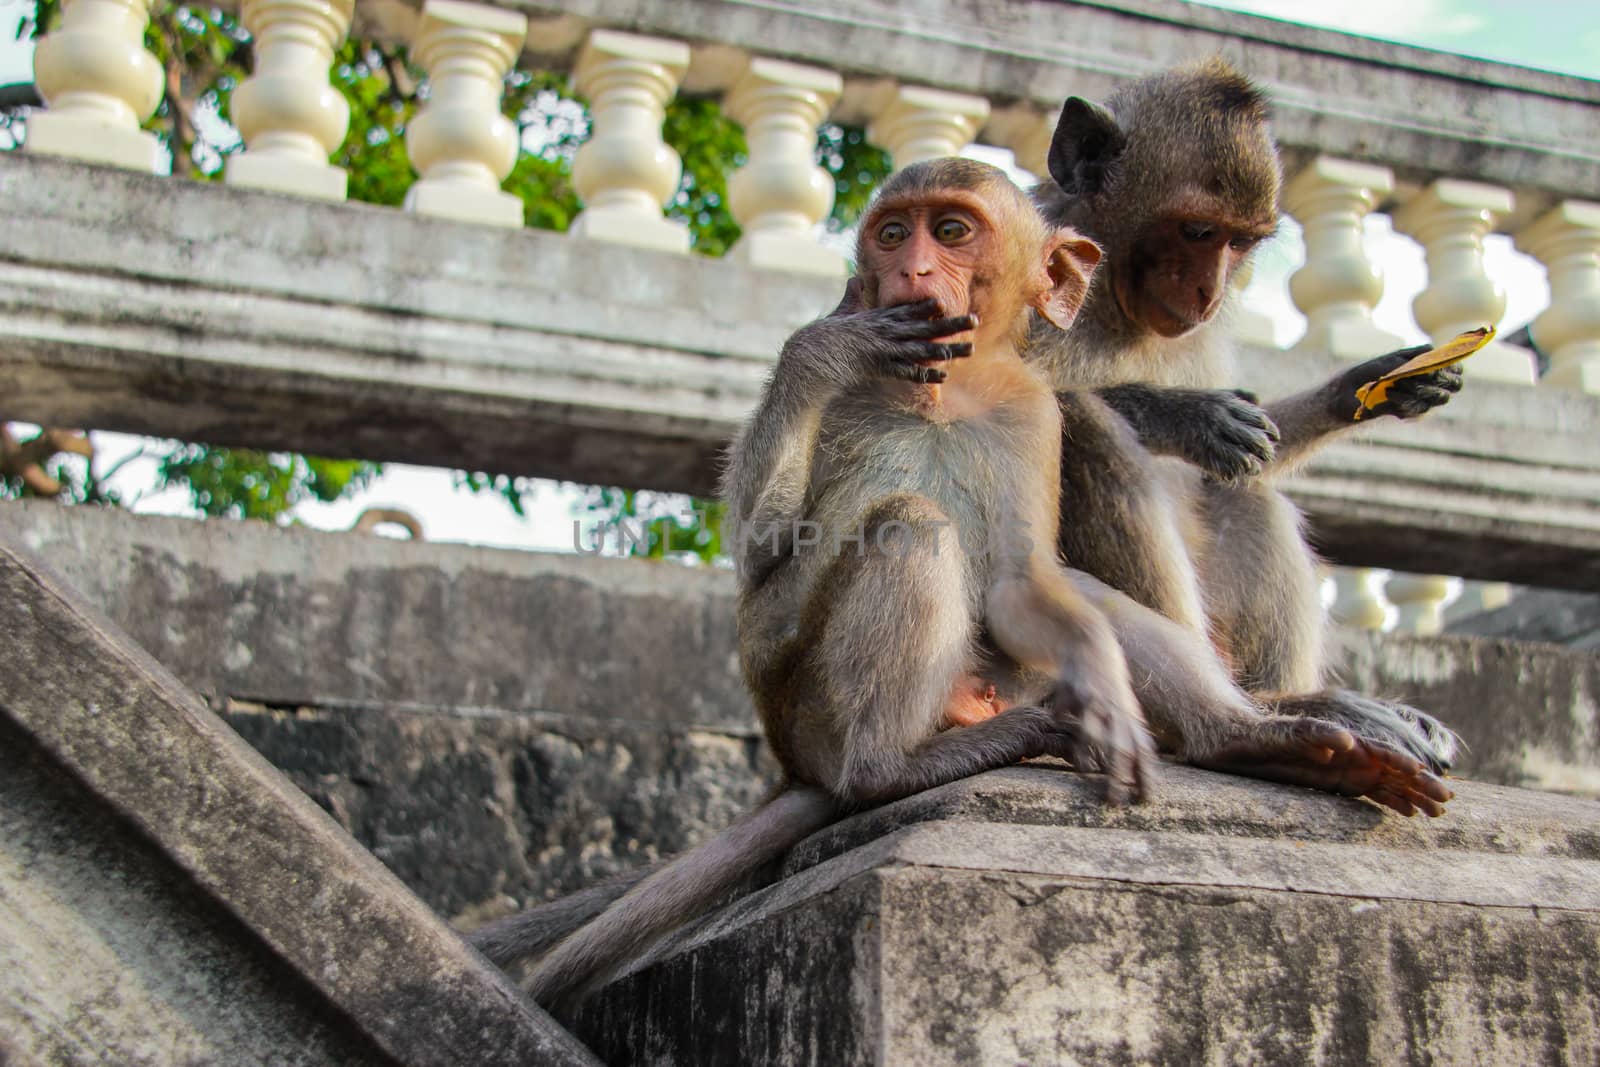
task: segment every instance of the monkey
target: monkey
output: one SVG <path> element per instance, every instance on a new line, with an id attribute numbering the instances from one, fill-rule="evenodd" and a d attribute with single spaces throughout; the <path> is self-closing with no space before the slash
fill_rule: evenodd
<path id="1" fill-rule="evenodd" d="M 536 1001 L 551 1007 L 582 991 L 727 893 L 748 874 L 843 814 L 1038 755 L 1063 757 L 1079 770 L 1102 770 L 1108 801 L 1140 800 L 1153 783 L 1155 754 L 1115 632 L 1056 559 L 1061 428 L 1058 404 L 1045 379 L 1020 357 L 1031 311 L 1065 329 L 1080 306 L 1100 250 L 1069 229 L 1048 227 L 1025 194 L 998 169 L 974 161 L 951 159 L 913 165 L 884 182 L 859 232 L 859 273 L 836 312 L 799 330 L 785 344 L 756 410 L 732 446 L 724 481 L 736 563 L 738 648 L 742 672 L 783 778 L 777 795 L 728 830 L 648 876 L 544 956 L 525 984 Z M 548 908 L 535 910 L 553 922 L 532 930 L 507 920 L 473 942 L 497 963 L 539 944 L 562 919 Z M 570 911 L 577 914 L 613 891 L 603 887 Z"/>
<path id="2" fill-rule="evenodd" d="M 1076 96 L 1065 101 L 1048 154 L 1050 181 L 1034 188 L 1036 205 L 1051 225 L 1071 225 L 1103 245 L 1106 259 L 1072 332 L 1036 321 L 1030 351 L 1058 389 L 1064 419 L 1063 501 L 1095 500 L 1061 528 L 1063 558 L 1187 628 L 1207 633 L 1240 682 L 1268 712 L 1332 720 L 1355 732 L 1363 749 L 1390 748 L 1410 754 L 1427 770 L 1398 793 L 1389 779 L 1368 797 L 1403 814 L 1441 814 L 1445 791 L 1434 776 L 1448 769 L 1460 740 L 1437 720 L 1413 708 L 1327 687 L 1320 580 L 1299 513 L 1273 482 L 1325 441 L 1355 424 L 1355 389 L 1424 350 L 1413 347 L 1363 362 L 1309 391 L 1260 407 L 1253 396 L 1227 389 L 1233 372 L 1225 311 L 1232 275 L 1276 229 L 1281 172 L 1262 91 L 1224 62 L 1215 60 L 1129 83 L 1102 107 Z M 1199 765 L 1249 774 L 1263 769 L 1238 760 L 1238 743 L 1183 714 L 1150 719 L 1157 734 Z M 1409 420 L 1445 402 L 1462 386 L 1459 367 L 1407 379 L 1375 413 Z M 1267 759 L 1269 778 L 1299 780 L 1279 759 Z"/>
<path id="3" fill-rule="evenodd" d="M 875 352 L 873 367 L 892 380 L 873 386 L 932 395 L 974 342 L 935 341 L 960 322 L 932 321 L 933 307 L 892 303 L 920 292 L 881 291 L 882 262 L 868 245 L 860 252 L 865 274 L 832 315 L 802 330 L 786 345 L 761 406 L 734 446 L 724 489 L 737 530 L 739 659 L 787 781 L 773 802 L 679 862 L 620 874 L 572 897 L 498 921 L 467 936 L 476 947 L 501 966 L 543 952 L 592 915 L 602 917 L 541 962 L 528 987 L 545 1004 L 582 989 L 727 894 L 750 871 L 781 855 L 806 835 L 853 808 L 1037 752 L 1062 754 L 1059 724 L 1028 704 L 1047 691 L 1049 678 L 1005 666 L 995 647 L 935 684 L 913 673 L 903 692 L 923 706 L 920 755 L 963 760 L 886 789 L 882 760 L 855 764 L 827 734 L 838 722 L 797 714 L 815 694 L 821 647 L 851 585 L 840 590 L 836 568 L 860 579 L 866 561 L 811 551 L 822 539 L 791 516 L 812 515 L 853 452 L 858 426 L 835 446 L 840 422 L 825 417 L 850 369 Z M 1385 748 L 1372 749 L 1336 722 L 1264 713 L 1234 682 L 1204 637 L 1083 572 L 1066 571 L 1069 582 L 1107 620 L 1137 679 L 1141 705 L 1162 720 L 1191 716 L 1190 747 L 1255 774 L 1391 803 L 1440 804 L 1452 795 L 1410 756 Z M 866 246 L 902 201 L 941 204 L 942 186 L 978 183 L 981 206 L 1037 241 L 1038 223 L 1016 226 L 1016 191 L 979 165 L 962 162 L 920 168 L 887 184 L 861 232 Z M 871 616 L 856 614 L 856 625 L 874 625 L 874 638 L 847 660 L 855 670 L 866 655 L 882 655 L 884 664 L 931 663 L 935 656 L 901 657 L 907 636 L 898 625 L 924 612 L 892 610 L 888 596 L 867 598 Z M 974 272 L 970 294 L 940 293 L 939 310 L 983 311 L 998 299 L 989 280 Z M 972 584 L 964 578 L 942 592 L 908 583 L 901 574 L 899 595 L 927 595 L 928 616 L 955 609 L 942 600 Z M 1121 766 L 1142 779 L 1148 747 L 1136 735 L 1137 762 Z M 893 467 L 925 452 L 901 448 Z M 1057 520 L 1073 522 L 1072 506 L 1062 502 Z M 864 426 L 877 426 L 880 412 L 863 410 Z M 864 696 L 847 692 L 840 705 L 860 704 Z M 1066 745 L 1067 758 L 1081 760 L 1081 749 Z M 1048 469 L 1053 449 L 1034 458 Z M 827 515 L 848 513 L 833 501 Z M 891 760 L 906 769 L 903 750 Z"/>

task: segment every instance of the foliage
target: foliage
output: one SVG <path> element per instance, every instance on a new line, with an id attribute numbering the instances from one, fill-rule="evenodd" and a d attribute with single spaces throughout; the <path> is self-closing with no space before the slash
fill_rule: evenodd
<path id="1" fill-rule="evenodd" d="M 218 448 L 181 442 L 159 461 L 157 478 L 159 487 L 186 486 L 196 507 L 207 515 L 277 520 L 305 499 L 332 502 L 371 483 L 378 471 L 375 465 L 355 460 L 332 460 L 286 453 Z"/>
<path id="2" fill-rule="evenodd" d="M 586 542 L 591 545 L 607 541 L 614 547 L 633 555 L 653 559 L 693 557 L 709 564 L 723 552 L 722 530 L 727 506 L 720 501 L 616 488 L 590 487 L 587 494 L 590 531 L 586 531 Z M 635 542 L 642 535 L 644 544 Z"/>
<path id="3" fill-rule="evenodd" d="M 171 149 L 176 173 L 205 181 L 221 177 L 227 156 L 243 147 L 228 122 L 232 95 L 254 63 L 250 39 L 235 15 L 211 7 L 158 5 L 145 42 L 167 71 L 166 95 L 147 125 Z M 350 104 L 350 130 L 332 161 L 348 171 L 350 200 L 399 206 L 414 179 L 404 146 L 405 130 L 425 94 L 423 73 L 410 65 L 404 49 L 348 40 L 337 52 L 329 79 Z M 159 464 L 161 483 L 188 487 L 194 505 L 207 514 L 280 519 L 301 499 L 332 500 L 371 481 L 381 468 L 374 464 L 175 443 Z M 564 232 L 582 207 L 572 181 L 572 160 L 589 130 L 588 111 L 561 73 L 516 70 L 505 79 L 505 113 L 515 117 L 523 149 L 503 187 L 523 201 L 527 226 Z M 727 205 L 727 176 L 747 159 L 744 134 L 710 99 L 676 98 L 668 104 L 662 135 L 683 159 L 682 180 L 666 214 L 686 222 L 695 251 L 719 257 L 735 244 L 741 232 Z M 861 215 L 873 187 L 891 170 L 887 154 L 869 144 L 860 128 L 826 125 L 818 134 L 817 160 L 836 180 L 836 201 L 828 226 L 845 230 Z M 709 559 L 720 547 L 720 517 L 695 530 L 667 521 L 650 554 L 691 552 Z M 458 471 L 456 485 L 473 492 L 495 491 L 520 515 L 534 483 L 528 479 Z M 659 496 L 605 488 L 593 500 L 616 519 L 658 518 Z M 38 37 L 59 19 L 60 0 L 39 0 L 19 32 Z M 25 136 L 23 111 L 0 109 L 0 133 Z M 95 481 L 92 473 L 76 478 L 72 499 L 87 498 Z M 96 489 L 98 501 L 112 502 L 114 497 Z M 0 495 L 16 495 L 0 483 Z"/>

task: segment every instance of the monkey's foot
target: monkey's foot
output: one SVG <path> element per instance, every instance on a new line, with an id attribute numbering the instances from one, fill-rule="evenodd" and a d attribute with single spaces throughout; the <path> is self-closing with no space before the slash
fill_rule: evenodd
<path id="1" fill-rule="evenodd" d="M 1309 787 L 1346 796 L 1365 797 L 1408 817 L 1420 812 L 1432 817 L 1441 816 L 1454 793 L 1417 759 L 1376 742 L 1366 740 L 1329 721 L 1272 717 L 1253 724 L 1248 735 L 1225 745 L 1208 754 L 1189 759 L 1194 765 L 1228 773 Z"/>
<path id="2" fill-rule="evenodd" d="M 1009 706 L 997 695 L 997 687 L 974 674 L 966 674 L 959 677 L 945 703 L 944 722 L 946 727 L 970 726 L 994 717 Z"/>
<path id="3" fill-rule="evenodd" d="M 1099 771 L 1105 775 L 1105 802 L 1115 805 L 1144 801 L 1158 781 L 1159 765 L 1155 744 L 1131 690 L 1122 696 L 1113 685 L 1087 686 L 1081 677 L 1059 680 L 1049 702 L 1057 732 L 1047 739 L 1044 754 L 1064 759 L 1079 771 Z"/>

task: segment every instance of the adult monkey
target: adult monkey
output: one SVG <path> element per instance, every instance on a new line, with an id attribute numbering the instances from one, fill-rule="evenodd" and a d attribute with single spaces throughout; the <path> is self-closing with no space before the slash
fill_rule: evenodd
<path id="1" fill-rule="evenodd" d="M 1055 395 L 1019 352 L 1032 309 L 1064 328 L 1080 308 L 1099 249 L 1070 230 L 1047 227 L 1026 196 L 994 167 L 952 158 L 913 166 L 887 180 L 860 230 L 860 277 L 837 312 L 799 330 L 786 344 L 756 412 L 734 445 L 726 482 L 738 569 L 740 664 L 785 781 L 777 796 L 725 832 L 649 876 L 549 953 L 528 980 L 529 993 L 547 1006 L 595 982 L 670 929 L 697 915 L 763 864 L 844 813 L 1043 754 L 1106 771 L 1109 799 L 1142 795 L 1155 759 L 1117 638 L 1056 560 L 1061 426 Z M 515 921 L 473 941 L 498 962 L 518 935 Z M 1156 618 L 1182 642 L 1191 637 Z"/>
<path id="2" fill-rule="evenodd" d="M 1034 353 L 1060 390 L 1065 424 L 1063 498 L 1100 501 L 1061 533 L 1066 560 L 1188 627 L 1208 631 L 1244 686 L 1277 713 L 1335 719 L 1370 742 L 1408 750 L 1437 773 L 1447 768 L 1459 741 L 1435 719 L 1410 708 L 1326 687 L 1320 580 L 1296 510 L 1270 481 L 1355 421 L 1355 389 L 1422 351 L 1417 347 L 1368 360 L 1313 389 L 1259 409 L 1248 396 L 1215 388 L 1232 384 L 1232 350 L 1223 309 L 1233 272 L 1277 226 L 1280 167 L 1261 90 L 1220 60 L 1135 81 L 1115 94 L 1104 108 L 1077 97 L 1066 101 L 1048 154 L 1051 184 L 1034 190 L 1039 209 L 1053 224 L 1074 226 L 1101 243 L 1107 254 L 1096 285 L 1070 334 L 1040 324 L 1034 331 Z M 1155 715 L 1151 725 L 1180 751 L 1198 748 L 1194 762 L 1220 769 L 1316 785 L 1295 769 L 1249 748 L 1216 747 L 1216 731 L 1252 730 L 1245 724 L 1171 720 Z M 1411 419 L 1444 402 L 1462 385 L 1459 367 L 1400 381 L 1377 414 Z M 1382 786 L 1366 795 L 1406 815 L 1443 813 L 1432 788 L 1398 794 Z"/>

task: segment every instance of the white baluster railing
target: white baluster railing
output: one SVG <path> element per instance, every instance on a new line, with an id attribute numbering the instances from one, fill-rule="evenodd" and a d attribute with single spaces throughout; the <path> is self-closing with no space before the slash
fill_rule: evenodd
<path id="1" fill-rule="evenodd" d="M 144 49 L 143 40 L 153 0 L 64 0 L 61 25 L 38 44 L 34 57 L 36 85 L 50 109 L 28 120 L 27 150 L 150 172 L 160 171 L 166 155 L 156 136 L 139 128 L 152 115 L 163 97 L 163 70 L 156 58 Z"/>
<path id="2" fill-rule="evenodd" d="M 868 139 L 889 151 L 895 168 L 901 169 L 913 163 L 958 154 L 971 142 L 989 115 L 989 102 L 983 98 L 917 86 L 895 86 L 881 98 L 867 133 Z"/>
<path id="3" fill-rule="evenodd" d="M 758 57 L 733 87 L 723 104 L 730 118 L 744 126 L 749 152 L 748 162 L 728 180 L 729 207 L 744 232 L 730 253 L 736 259 L 752 266 L 837 276 L 845 273 L 847 263 L 840 254 L 817 243 L 814 227 L 831 212 L 834 199 L 834 179 L 813 161 L 818 127 L 843 90 L 842 77 L 829 71 Z"/>
<path id="4" fill-rule="evenodd" d="M 1334 567 L 1332 571 L 1335 595 L 1330 610 L 1332 618 L 1345 626 L 1372 631 L 1382 630 L 1387 620 L 1387 608 L 1376 588 L 1381 571 L 1363 568 Z"/>
<path id="5" fill-rule="evenodd" d="M 666 103 L 672 98 L 688 66 L 691 50 L 681 42 L 601 30 L 593 32 L 581 51 L 573 74 L 574 87 L 591 100 L 592 138 L 580 148 L 574 161 L 574 183 L 586 206 L 570 228 L 573 236 L 675 252 L 688 252 L 690 238 L 686 226 L 662 216 L 662 207 L 676 192 L 681 174 L 681 159 L 663 140 L 661 132 Z"/>
<path id="6" fill-rule="evenodd" d="M 1397 631 L 1426 635 L 1440 633 L 1443 624 L 1442 612 L 1456 588 L 1457 580 L 1446 576 L 1394 573 L 1389 579 L 1384 589 L 1385 596 L 1398 610 Z"/>
<path id="7" fill-rule="evenodd" d="M 513 167 L 519 147 L 516 126 L 501 113 L 504 78 L 520 53 L 527 29 L 526 16 L 490 6 L 458 0 L 426 0 L 412 49 L 413 58 L 429 73 L 429 98 L 405 131 L 407 152 L 420 177 L 409 189 L 404 208 L 421 214 L 498 226 L 519 227 L 523 218 L 523 202 L 499 187 Z"/>
<path id="8" fill-rule="evenodd" d="M 1505 290 L 1489 277 L 1484 269 L 1483 238 L 1513 206 L 1512 192 L 1501 187 L 1453 179 L 1439 179 L 1394 214 L 1395 229 L 1411 236 L 1423 244 L 1428 266 L 1428 286 L 1412 304 L 1417 324 L 1438 344 L 1466 330 L 1485 325 L 1498 325 L 1506 309 Z M 1466 368 L 1467 377 L 1533 385 L 1536 377 L 1532 352 L 1496 341 L 1475 355 Z"/>
<path id="9" fill-rule="evenodd" d="M 1284 210 L 1299 222 L 1305 234 L 1306 264 L 1290 278 L 1290 292 L 1295 305 L 1308 317 L 1307 331 L 1295 348 L 1328 352 L 1344 358 L 1363 359 L 1400 347 L 1401 339 L 1375 326 L 1371 314 L 1383 293 L 1383 275 L 1366 254 L 1363 242 L 1363 219 L 1394 186 L 1393 173 L 1386 168 L 1321 156 L 1287 183 L 1283 195 Z"/>
<path id="10" fill-rule="evenodd" d="M 254 38 L 255 68 L 231 97 L 231 114 L 246 145 L 245 151 L 228 157 L 224 179 L 231 184 L 329 200 L 344 200 L 347 190 L 347 174 L 327 161 L 343 141 L 349 125 L 349 108 L 343 96 L 327 82 L 334 51 L 345 38 L 353 12 L 354 0 L 242 0 L 240 20 Z"/>
<path id="11" fill-rule="evenodd" d="M 1532 324 L 1533 339 L 1549 354 L 1550 368 L 1545 380 L 1552 385 L 1600 394 L 1600 203 L 1565 201 L 1515 236 L 1519 247 L 1546 265 L 1551 287 L 1551 304 Z"/>

